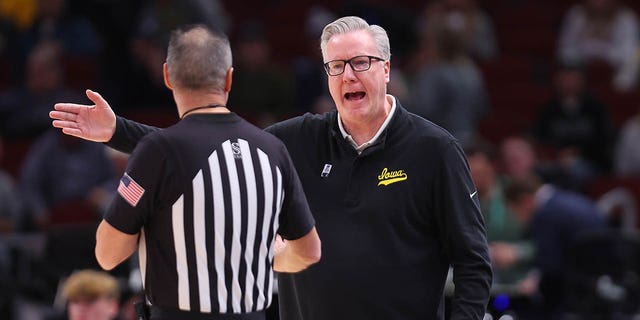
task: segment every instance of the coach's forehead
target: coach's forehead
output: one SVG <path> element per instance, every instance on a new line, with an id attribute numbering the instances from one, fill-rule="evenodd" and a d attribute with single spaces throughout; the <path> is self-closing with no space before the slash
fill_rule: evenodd
<path id="1" fill-rule="evenodd" d="M 326 57 L 327 61 L 338 59 L 349 59 L 355 56 L 366 55 L 378 55 L 376 48 L 375 42 L 371 34 L 365 30 L 357 30 L 332 36 L 327 43 L 326 52 Z"/>

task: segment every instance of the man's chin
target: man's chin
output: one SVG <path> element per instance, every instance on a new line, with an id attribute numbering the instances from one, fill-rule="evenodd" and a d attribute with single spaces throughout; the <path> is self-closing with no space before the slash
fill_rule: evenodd
<path id="1" fill-rule="evenodd" d="M 343 105 L 342 108 L 338 108 L 338 111 L 342 120 L 349 122 L 359 122 L 367 118 L 369 111 L 367 107 L 363 106 Z"/>

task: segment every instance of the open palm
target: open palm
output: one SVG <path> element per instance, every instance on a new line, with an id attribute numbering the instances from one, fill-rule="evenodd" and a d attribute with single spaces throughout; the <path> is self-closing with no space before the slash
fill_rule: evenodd
<path id="1" fill-rule="evenodd" d="M 101 95 L 96 92 L 90 90 L 86 90 L 86 95 L 95 105 L 87 105 L 71 103 L 58 103 L 53 106 L 55 110 L 50 112 L 49 116 L 53 119 L 52 126 L 62 129 L 65 134 L 96 142 L 106 142 L 110 140 L 115 130 L 116 122 L 116 118 L 115 114 L 107 102 Z"/>

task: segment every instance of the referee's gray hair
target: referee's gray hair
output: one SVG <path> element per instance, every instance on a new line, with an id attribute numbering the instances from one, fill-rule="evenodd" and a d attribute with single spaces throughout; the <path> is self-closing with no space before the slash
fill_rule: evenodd
<path id="1" fill-rule="evenodd" d="M 355 16 L 347 16 L 338 19 L 325 26 L 322 33 L 320 45 L 323 57 L 323 59 L 326 58 L 326 49 L 328 41 L 335 35 L 361 30 L 367 30 L 372 36 L 376 44 L 378 53 L 383 60 L 390 60 L 391 56 L 389 39 L 386 31 L 381 27 L 377 25 L 370 25 L 362 18 Z"/>
<path id="2" fill-rule="evenodd" d="M 201 24 L 185 26 L 173 32 L 168 46 L 167 61 L 169 79 L 173 85 L 180 88 L 196 90 L 207 89 L 223 91 L 227 72 L 232 65 L 232 56 L 229 41 L 226 35 L 216 32 Z"/>

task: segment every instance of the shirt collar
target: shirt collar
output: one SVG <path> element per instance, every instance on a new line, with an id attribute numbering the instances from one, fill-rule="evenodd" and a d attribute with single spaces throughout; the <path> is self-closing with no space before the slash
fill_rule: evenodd
<path id="1" fill-rule="evenodd" d="M 374 136 L 368 141 L 359 146 L 356 143 L 352 136 L 347 133 L 344 128 L 338 111 L 337 115 L 338 126 L 343 137 L 346 140 L 350 143 L 359 154 L 368 147 L 375 143 L 378 139 L 381 134 L 387 127 L 395 112 L 396 106 L 396 99 L 391 95 L 387 94 L 386 96 L 391 102 L 391 109 L 385 120 Z"/>

